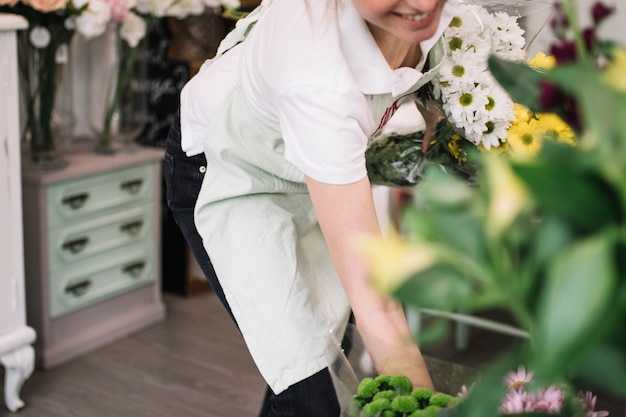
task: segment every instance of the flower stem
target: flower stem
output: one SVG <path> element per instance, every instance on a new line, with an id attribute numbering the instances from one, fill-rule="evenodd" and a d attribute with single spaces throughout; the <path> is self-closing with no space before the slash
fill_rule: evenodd
<path id="1" fill-rule="evenodd" d="M 136 56 L 137 48 L 128 47 L 121 38 L 118 27 L 116 31 L 115 43 L 116 53 L 119 60 L 115 76 L 115 80 L 111 80 L 114 84 L 113 95 L 109 105 L 106 108 L 105 112 L 101 143 L 106 147 L 110 146 L 112 122 L 114 114 L 118 110 L 123 95 L 131 79 Z"/>

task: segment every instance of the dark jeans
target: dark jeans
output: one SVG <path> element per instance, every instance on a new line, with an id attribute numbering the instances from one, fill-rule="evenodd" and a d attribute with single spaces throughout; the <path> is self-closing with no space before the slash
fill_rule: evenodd
<path id="1" fill-rule="evenodd" d="M 194 209 L 204 175 L 205 159 L 204 154 L 188 157 L 181 149 L 180 119 L 177 117 L 171 127 L 165 145 L 165 164 L 164 168 L 166 187 L 166 201 L 192 252 L 219 299 L 235 321 L 209 257 L 205 250 L 194 222 Z M 316 374 L 290 387 L 276 396 L 268 386 L 259 417 L 338 417 L 340 413 L 339 406 L 328 369 L 324 369 Z"/>
<path id="2" fill-rule="evenodd" d="M 180 118 L 176 117 L 170 128 L 165 144 L 164 165 L 164 172 L 166 187 L 166 201 L 175 221 L 180 229 L 201 269 L 221 302 L 227 310 L 233 320 L 233 316 L 215 272 L 210 259 L 204 248 L 201 237 L 196 228 L 194 220 L 194 209 L 204 175 L 204 170 L 206 166 L 206 160 L 204 154 L 188 157 L 181 148 Z"/>

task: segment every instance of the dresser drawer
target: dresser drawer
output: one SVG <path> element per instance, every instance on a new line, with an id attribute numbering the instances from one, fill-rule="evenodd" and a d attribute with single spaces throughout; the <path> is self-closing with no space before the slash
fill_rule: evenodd
<path id="1" fill-rule="evenodd" d="M 48 225 L 52 227 L 68 220 L 75 221 L 78 217 L 128 203 L 149 199 L 153 196 L 154 188 L 153 168 L 149 163 L 104 174 L 74 180 L 52 185 L 48 189 Z"/>
<path id="2" fill-rule="evenodd" d="M 74 263 L 113 249 L 138 242 L 144 242 L 153 243 L 155 237 L 153 231 L 154 212 L 153 205 L 149 203 L 144 203 L 140 205 L 125 206 L 123 210 L 112 211 L 108 214 L 104 214 L 65 226 L 58 226 L 51 228 L 48 237 L 49 259 L 51 272 Z"/>
<path id="3" fill-rule="evenodd" d="M 62 268 L 51 274 L 49 284 L 50 316 L 54 318 L 97 302 L 133 288 L 155 280 L 159 265 L 156 265 L 156 245 L 138 244 L 121 248 L 90 258 L 88 262 L 80 262 L 69 268 Z"/>

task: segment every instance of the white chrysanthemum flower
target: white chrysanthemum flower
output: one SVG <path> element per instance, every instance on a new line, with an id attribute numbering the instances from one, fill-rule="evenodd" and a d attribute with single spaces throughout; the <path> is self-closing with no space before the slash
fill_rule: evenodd
<path id="1" fill-rule="evenodd" d="M 166 12 L 173 2 L 172 0 L 137 0 L 136 11 L 141 14 L 158 18 L 166 16 Z"/>
<path id="2" fill-rule="evenodd" d="M 456 12 L 449 26 L 450 31 L 465 38 L 470 38 L 482 32 L 490 25 L 493 18 L 484 8 L 478 5 L 459 5 L 455 7 Z"/>
<path id="3" fill-rule="evenodd" d="M 236 9 L 242 6 L 239 0 L 204 0 L 204 3 L 206 7 L 211 8 L 218 7 L 222 6 L 227 9 Z"/>
<path id="4" fill-rule="evenodd" d="M 473 84 L 480 72 L 484 70 L 476 60 L 471 59 L 454 61 L 449 59 L 444 59 L 440 68 L 439 81 L 446 84 L 446 89 L 450 91 L 457 91 L 463 88 L 463 85 Z"/>
<path id="5" fill-rule="evenodd" d="M 75 20 L 76 30 L 88 39 L 101 35 L 105 31 L 110 18 L 110 14 L 111 12 L 109 4 L 103 0 L 90 0 L 86 8 Z"/>
<path id="6" fill-rule="evenodd" d="M 512 58 L 518 60 L 524 58 L 524 52 L 523 52 L 526 41 L 524 37 L 525 32 L 517 23 L 517 19 L 503 12 L 494 13 L 494 19 L 496 23 L 493 39 L 496 41 L 493 47 L 494 53 L 500 56 Z"/>
<path id="7" fill-rule="evenodd" d="M 508 135 L 508 130 L 512 123 L 504 120 L 492 120 L 494 121 L 489 121 L 485 124 L 483 133 L 480 138 L 480 142 L 488 151 L 492 147 L 498 147 L 505 142 Z"/>
<path id="8" fill-rule="evenodd" d="M 481 144 L 488 148 L 498 145 L 506 140 L 508 128 L 515 117 L 512 100 L 492 76 L 487 66 L 488 57 L 493 54 L 512 60 L 523 58 L 524 32 L 517 24 L 517 19 L 506 14 L 491 14 L 484 7 L 477 5 L 458 5 L 456 15 L 444 33 L 447 49 L 447 57 L 443 62 L 436 80 L 433 84 L 435 97 L 441 100 L 447 117 L 454 126 L 463 131 L 466 139 L 477 145 Z"/>
<path id="9" fill-rule="evenodd" d="M 132 12 L 128 12 L 124 20 L 121 25 L 120 30 L 120 34 L 121 38 L 125 40 L 131 48 L 136 47 L 141 40 L 145 37 L 147 30 L 147 25 L 144 19 L 136 14 Z"/>
<path id="10" fill-rule="evenodd" d="M 446 114 L 451 120 L 456 127 L 465 129 L 472 126 L 476 121 L 476 115 L 488 102 L 487 98 L 480 86 L 474 86 L 473 88 L 455 92 L 445 97 L 443 107 Z M 467 138 L 476 144 L 475 139 Z"/>

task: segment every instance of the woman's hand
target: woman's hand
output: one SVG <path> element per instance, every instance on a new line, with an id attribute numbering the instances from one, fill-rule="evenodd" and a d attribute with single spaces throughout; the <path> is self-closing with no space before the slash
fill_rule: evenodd
<path id="1" fill-rule="evenodd" d="M 366 264 L 354 244 L 356 238 L 365 235 L 381 235 L 369 181 L 367 177 L 357 182 L 343 185 L 326 184 L 307 177 L 307 184 L 319 222 L 323 232 L 335 266 L 347 295 L 361 335 L 379 373 L 392 374 L 402 373 L 412 379 L 414 386 L 424 386 L 432 388 L 432 382 L 423 360 L 420 350 L 414 342 L 402 308 L 396 301 L 382 296 L 370 283 Z"/>

